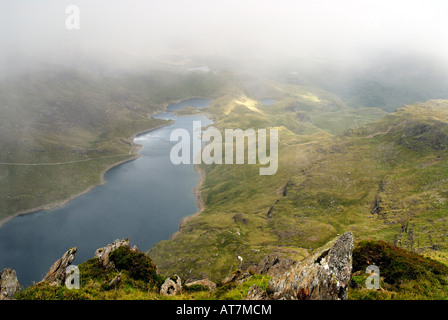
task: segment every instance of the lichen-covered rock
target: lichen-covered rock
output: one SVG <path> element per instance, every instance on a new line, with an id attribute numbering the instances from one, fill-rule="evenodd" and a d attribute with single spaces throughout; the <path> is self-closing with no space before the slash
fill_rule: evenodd
<path id="1" fill-rule="evenodd" d="M 214 291 L 216 288 L 216 284 L 207 278 L 204 279 L 195 281 L 186 283 L 185 286 L 186 287 L 194 286 L 195 285 L 200 285 L 209 288 L 210 291 Z"/>
<path id="2" fill-rule="evenodd" d="M 94 258 L 98 258 L 102 266 L 107 269 L 112 268 L 114 268 L 113 262 L 111 262 L 109 256 L 112 252 L 120 247 L 125 247 L 130 248 L 130 244 L 129 239 L 118 240 L 118 239 L 113 242 L 114 243 L 109 244 L 105 247 L 97 249 L 94 255 Z"/>
<path id="3" fill-rule="evenodd" d="M 266 293 L 261 287 L 257 285 L 254 285 L 249 288 L 246 298 L 245 296 L 245 300 L 265 300 L 268 298 Z"/>
<path id="4" fill-rule="evenodd" d="M 290 268 L 295 262 L 294 260 L 287 258 L 280 258 L 276 255 L 269 255 L 264 258 L 259 263 L 248 268 L 251 272 L 258 274 L 264 274 L 269 276 L 273 276 L 284 272 Z"/>
<path id="5" fill-rule="evenodd" d="M 353 236 L 351 232 L 348 232 L 324 246 L 311 256 L 302 261 L 291 266 L 290 269 L 271 278 L 266 291 L 270 299 L 299 300 L 346 300 L 348 296 L 348 289 L 350 281 L 352 266 Z"/>
<path id="6" fill-rule="evenodd" d="M 4 270 L 0 272 L 0 300 L 13 300 L 16 293 L 20 292 L 20 286 L 15 270 L 9 268 L 5 268 Z"/>
<path id="7" fill-rule="evenodd" d="M 75 247 L 69 249 L 62 257 L 55 262 L 53 264 L 50 268 L 46 275 L 41 282 L 48 282 L 53 285 L 60 285 L 65 283 L 67 267 L 71 265 L 76 256 L 77 248 Z"/>
<path id="8" fill-rule="evenodd" d="M 181 294 L 182 290 L 181 278 L 179 276 L 175 275 L 173 277 L 167 278 L 161 287 L 160 292 L 161 295 L 171 296 L 179 294 Z"/>

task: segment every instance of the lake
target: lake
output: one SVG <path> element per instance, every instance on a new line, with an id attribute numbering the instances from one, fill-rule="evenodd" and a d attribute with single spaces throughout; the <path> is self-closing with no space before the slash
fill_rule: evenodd
<path id="1" fill-rule="evenodd" d="M 198 211 L 196 200 L 193 190 L 201 178 L 192 165 L 173 165 L 170 160 L 170 149 L 178 142 L 170 142 L 170 134 L 174 129 L 181 128 L 188 130 L 192 134 L 192 121 L 201 121 L 203 126 L 213 123 L 203 115 L 195 115 L 178 117 L 169 112 L 153 116 L 159 118 L 176 120 L 172 125 L 137 136 L 134 141 L 144 146 L 139 152 L 141 157 L 113 168 L 104 175 L 105 183 L 74 199 L 63 207 L 52 210 L 36 212 L 16 217 L 0 227 L 0 271 L 7 267 L 16 270 L 20 284 L 25 287 L 40 281 L 54 262 L 58 259 L 71 247 L 77 247 L 78 251 L 73 265 L 79 264 L 93 257 L 95 250 L 112 242 L 116 239 L 129 238 L 132 245 L 137 245 L 141 251 L 146 252 L 159 241 L 169 239 L 178 229 L 181 219 Z M 202 108 L 209 105 L 211 99 L 195 98 L 167 105 L 167 111 L 179 110 L 187 106 Z"/>

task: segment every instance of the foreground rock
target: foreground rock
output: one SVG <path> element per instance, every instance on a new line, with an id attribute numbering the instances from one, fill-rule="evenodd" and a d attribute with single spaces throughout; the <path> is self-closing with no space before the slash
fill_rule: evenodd
<path id="1" fill-rule="evenodd" d="M 245 300 L 267 300 L 268 298 L 266 292 L 264 292 L 263 288 L 257 285 L 254 285 L 249 288 L 247 296 L 246 295 Z"/>
<path id="2" fill-rule="evenodd" d="M 170 296 L 181 294 L 182 290 L 181 278 L 179 276 L 175 275 L 173 277 L 167 278 L 161 287 L 160 292 L 161 295 Z"/>
<path id="3" fill-rule="evenodd" d="M 276 275 L 270 280 L 266 291 L 270 299 L 295 300 L 346 300 L 348 297 L 348 291 L 352 269 L 353 234 L 350 231 L 317 251 L 317 253 L 307 258 L 301 262 L 293 265 L 285 272 Z"/>
<path id="4" fill-rule="evenodd" d="M 61 285 L 65 283 L 67 269 L 71 264 L 75 258 L 77 250 L 77 248 L 75 247 L 69 249 L 65 254 L 52 265 L 46 275 L 41 282 L 48 282 L 52 285 Z"/>
<path id="5" fill-rule="evenodd" d="M 15 270 L 9 269 L 11 268 L 7 268 L 0 272 L 0 300 L 13 300 L 16 293 L 20 292 L 20 286 Z"/>

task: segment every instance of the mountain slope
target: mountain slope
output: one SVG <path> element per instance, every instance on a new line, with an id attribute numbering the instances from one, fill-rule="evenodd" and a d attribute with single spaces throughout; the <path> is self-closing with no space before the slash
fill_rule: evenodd
<path id="1" fill-rule="evenodd" d="M 408 249 L 423 253 L 445 262 L 447 253 L 446 238 L 447 223 L 446 216 L 447 163 L 446 136 L 448 125 L 448 101 L 436 100 L 421 104 L 406 106 L 376 122 L 357 129 L 352 129 L 335 136 L 319 136 L 317 127 L 314 134 L 301 135 L 283 123 L 280 129 L 279 170 L 274 176 L 258 176 L 258 165 L 222 165 L 202 166 L 207 175 L 201 191 L 207 208 L 202 213 L 181 227 L 181 231 L 175 239 L 157 244 L 149 253 L 164 274 L 176 273 L 190 277 L 219 277 L 228 272 L 229 265 L 236 267 L 240 265 L 239 256 L 243 258 L 242 266 L 247 266 L 269 253 L 301 259 L 333 237 L 351 230 L 358 239 L 369 238 L 386 240 Z M 217 128 L 225 128 L 228 124 L 225 117 L 217 115 Z M 266 120 L 265 124 L 284 121 L 280 116 L 274 120 Z M 231 123 L 236 127 L 243 122 L 236 122 L 234 116 Z M 215 103 L 223 109 L 224 103 Z"/>

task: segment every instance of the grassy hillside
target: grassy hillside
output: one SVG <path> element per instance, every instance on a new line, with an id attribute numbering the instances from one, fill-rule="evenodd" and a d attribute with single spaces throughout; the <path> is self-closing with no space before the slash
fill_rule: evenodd
<path id="1" fill-rule="evenodd" d="M 445 262 L 448 251 L 446 240 L 447 221 L 446 196 L 447 182 L 446 141 L 448 130 L 448 101 L 439 100 L 407 106 L 371 124 L 341 132 L 340 122 L 332 121 L 333 113 L 353 115 L 353 111 L 321 90 L 299 87 L 287 87 L 284 91 L 286 97 L 267 107 L 261 105 L 248 96 L 224 97 L 214 101 L 209 110 L 214 116 L 218 128 L 238 127 L 243 128 L 278 127 L 280 136 L 279 157 L 279 170 L 274 176 L 259 176 L 257 165 L 202 165 L 207 175 L 202 190 L 206 208 L 204 212 L 187 223 L 175 239 L 157 244 L 149 253 L 164 274 L 176 273 L 190 277 L 208 276 L 217 279 L 241 264 L 237 256 L 243 257 L 243 266 L 247 266 L 272 252 L 297 259 L 307 256 L 309 251 L 322 245 L 334 236 L 350 230 L 359 239 L 369 238 L 385 240 L 407 249 L 412 250 Z M 332 110 L 315 123 L 313 116 L 322 113 L 330 105 Z M 307 113 L 312 121 L 302 122 L 298 114 Z M 291 109 L 291 97 L 300 97 Z M 349 127 L 356 125 L 352 122 L 341 126 Z"/>
<path id="2" fill-rule="evenodd" d="M 399 248 L 381 240 L 374 241 L 370 240 L 363 240 L 358 243 L 353 252 L 353 270 L 350 289 L 349 290 L 349 299 L 354 300 L 389 300 L 393 299 L 402 300 L 423 300 L 427 299 L 438 300 L 446 300 L 448 293 L 448 267 L 444 264 L 423 256 L 419 255 L 414 252 Z M 367 289 L 365 284 L 368 276 L 365 272 L 368 265 L 375 265 L 379 268 L 380 286 L 380 290 L 371 290 Z"/>
<path id="3" fill-rule="evenodd" d="M 168 101 L 194 96 L 207 96 L 213 99 L 211 105 L 204 111 L 212 117 L 218 129 L 278 128 L 279 132 L 279 170 L 272 176 L 259 176 L 260 165 L 200 165 L 207 175 L 201 190 L 205 208 L 202 213 L 187 221 L 173 240 L 159 242 L 148 254 L 163 277 L 178 274 L 184 279 L 207 277 L 217 282 L 236 269 L 245 269 L 271 253 L 300 260 L 339 234 L 352 230 L 357 240 L 385 241 L 398 247 L 446 263 L 448 258 L 446 206 L 448 185 L 447 145 L 448 141 L 448 100 L 435 100 L 405 106 L 390 114 L 376 107 L 354 108 L 332 93 L 317 88 L 281 83 L 259 78 L 250 74 L 167 74 L 111 76 L 86 74 L 71 74 L 61 71 L 19 79 L 0 86 L 0 131 L 0 189 L 5 190 L 0 197 L 0 219 L 46 204 L 62 201 L 98 183 L 102 172 L 112 164 L 132 158 L 138 149 L 129 139 L 134 133 L 162 125 L 164 121 L 151 119 L 150 115 L 161 110 Z M 92 295 L 77 298 L 161 298 L 140 293 L 154 290 L 125 275 L 125 291 L 99 290 L 97 285 L 92 282 Z M 400 287 L 385 287 L 394 293 L 386 296 L 402 297 Z M 187 295 L 180 298 L 220 298 L 207 295 Z M 369 298 L 371 293 L 355 292 L 352 297 Z M 262 104 L 264 98 L 274 98 L 274 104 Z M 94 261 L 83 266 L 94 273 Z M 109 274 L 101 283 L 109 282 L 115 274 Z M 189 109 L 178 112 L 186 114 L 197 111 Z M 243 297 L 239 291 L 229 295 Z M 265 278 L 256 278 L 259 283 L 264 283 Z M 434 297 L 445 293 L 442 288 Z M 46 292 L 46 287 L 35 292 Z"/>
<path id="4" fill-rule="evenodd" d="M 213 101 L 207 111 L 215 119 L 215 126 L 221 130 L 229 128 L 278 128 L 280 137 L 279 154 L 279 170 L 274 176 L 259 176 L 259 165 L 201 165 L 207 175 L 201 192 L 205 203 L 205 211 L 184 225 L 179 235 L 173 240 L 160 242 L 149 253 L 163 274 L 177 273 L 190 277 L 199 277 L 207 276 L 218 279 L 241 264 L 237 257 L 241 256 L 246 267 L 272 252 L 300 259 L 306 256 L 310 250 L 319 247 L 354 223 L 364 222 L 365 216 L 357 210 L 365 204 L 357 198 L 365 193 L 361 180 L 354 185 L 351 196 L 344 194 L 339 185 L 329 186 L 330 170 L 336 170 L 338 175 L 346 175 L 349 170 L 358 175 L 363 173 L 357 158 L 361 153 L 352 146 L 345 146 L 339 141 L 344 138 L 336 133 L 377 119 L 385 113 L 372 107 L 369 117 L 361 117 L 358 110 L 349 108 L 335 95 L 315 88 L 295 86 L 258 80 L 248 83 L 246 78 L 243 84 L 232 92 Z M 343 161 L 334 161 L 334 155 L 337 151 L 343 157 L 350 157 L 349 169 L 342 171 Z M 274 104 L 266 106 L 258 102 L 268 94 L 277 100 Z M 336 209 L 336 197 L 340 197 L 346 206 L 354 204 L 350 210 Z M 331 168 L 324 168 L 324 159 L 331 164 Z M 354 150 L 352 154 L 346 155 L 347 149 Z M 352 169 L 353 163 L 358 168 L 357 172 Z M 306 198 L 297 199 L 298 194 Z"/>

